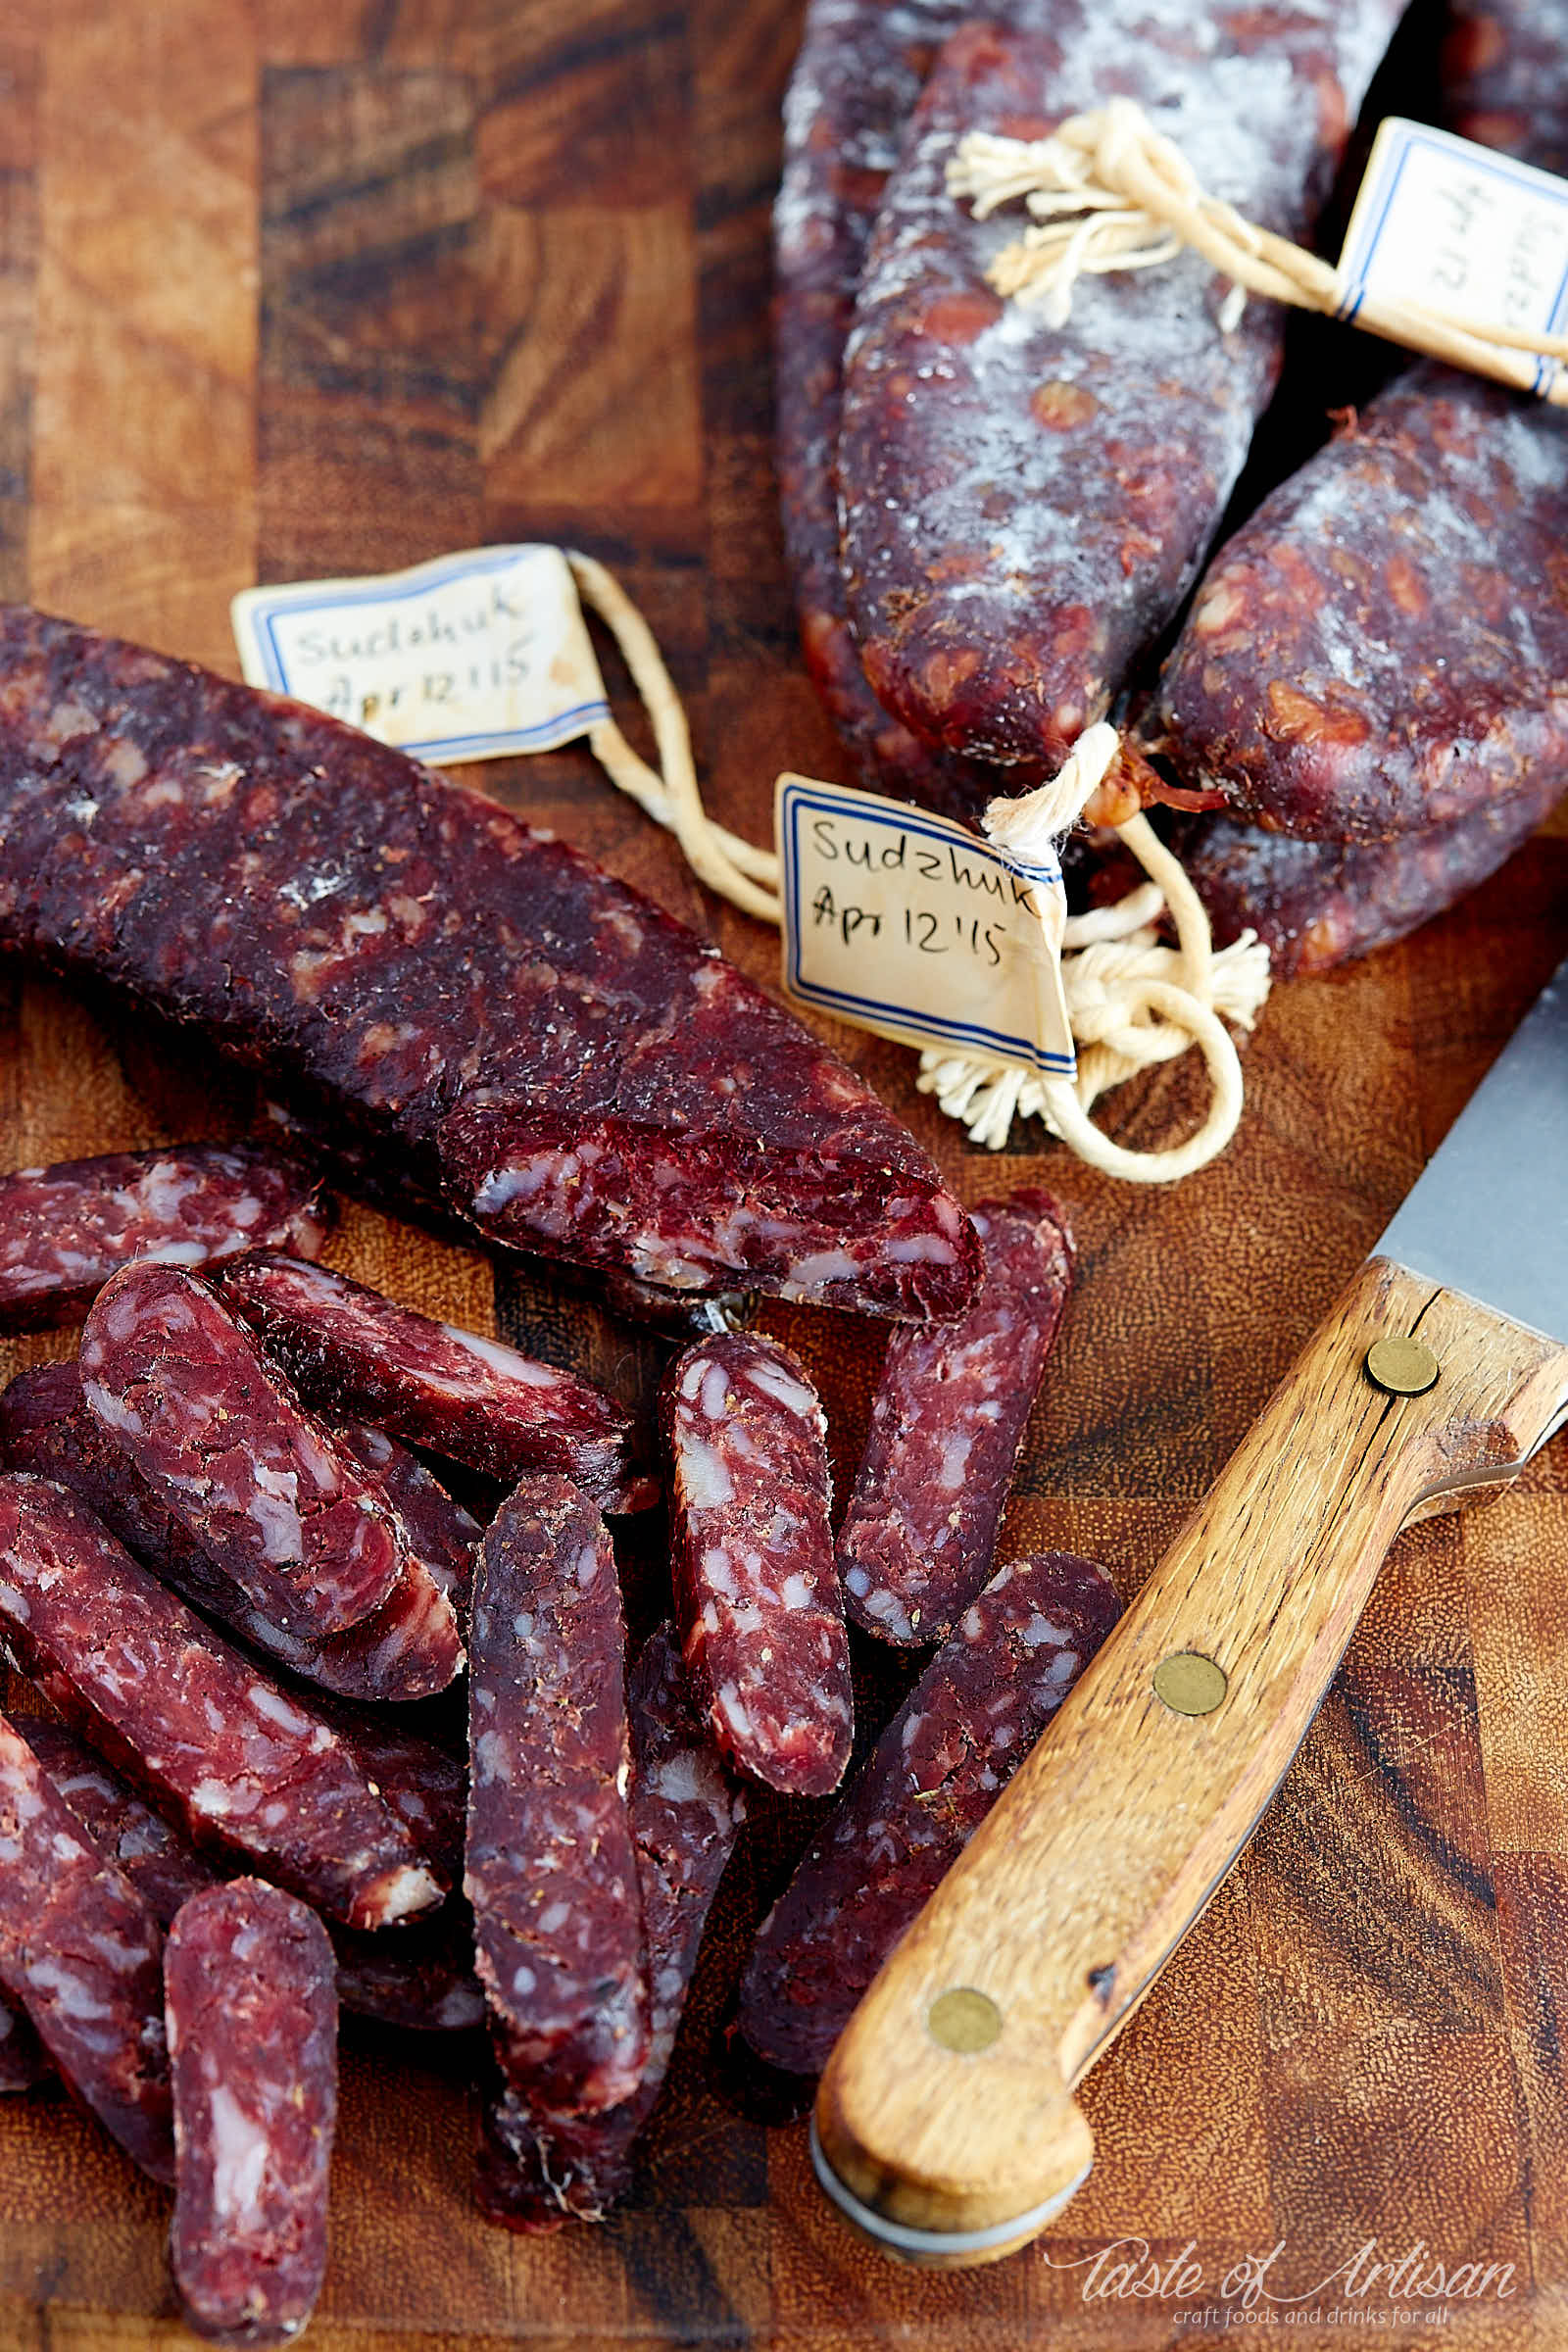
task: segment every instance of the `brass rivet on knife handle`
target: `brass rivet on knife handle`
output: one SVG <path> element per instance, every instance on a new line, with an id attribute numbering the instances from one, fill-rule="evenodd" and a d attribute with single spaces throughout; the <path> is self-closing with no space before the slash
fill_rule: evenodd
<path id="1" fill-rule="evenodd" d="M 1390 1336 L 1378 1340 L 1366 1350 L 1365 1365 L 1367 1375 L 1375 1386 L 1389 1394 L 1398 1396 L 1418 1396 L 1427 1393 L 1437 1382 L 1441 1369 L 1438 1358 L 1422 1341 L 1413 1337 Z"/>
<path id="2" fill-rule="evenodd" d="M 1169 1709 L 1196 1718 L 1211 1713 L 1223 1702 L 1228 1687 L 1226 1675 L 1214 1660 L 1197 1651 L 1179 1651 L 1166 1655 L 1155 1668 L 1152 1680 L 1155 1693 Z"/>
<path id="3" fill-rule="evenodd" d="M 1002 2033 L 1003 2016 L 996 2003 L 986 1993 L 971 1987 L 954 1987 L 935 1998 L 927 2014 L 927 2029 L 935 2040 L 945 2048 L 960 2054 L 973 2054 L 988 2048 Z"/>

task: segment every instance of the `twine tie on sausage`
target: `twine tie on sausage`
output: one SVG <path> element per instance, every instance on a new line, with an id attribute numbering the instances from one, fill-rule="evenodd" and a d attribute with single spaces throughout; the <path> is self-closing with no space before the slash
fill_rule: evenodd
<path id="1" fill-rule="evenodd" d="M 1558 402 L 1568 404 L 1568 373 L 1553 368 L 1544 386 L 1538 382 L 1540 360 L 1568 360 L 1568 336 L 1497 324 L 1387 296 L 1359 298 L 1339 270 L 1204 192 L 1185 156 L 1133 100 L 1114 96 L 1103 107 L 1069 117 L 1044 140 L 1021 141 L 979 130 L 963 135 L 948 163 L 948 193 L 968 200 L 977 220 L 1021 198 L 1034 223 L 999 253 L 985 274 L 997 293 L 1041 308 L 1050 325 L 1062 327 L 1070 316 L 1074 285 L 1081 276 L 1158 267 L 1191 248 L 1232 282 L 1218 314 L 1222 333 L 1239 324 L 1249 293 L 1334 316 L 1353 313 L 1357 323 L 1404 345 Z"/>
<path id="2" fill-rule="evenodd" d="M 1080 1157 L 1108 1173 L 1139 1183 L 1174 1182 L 1216 1157 L 1234 1136 L 1245 1097 L 1240 1063 L 1226 1021 L 1250 1030 L 1270 989 L 1268 949 L 1250 930 L 1221 952 L 1213 952 L 1206 913 L 1181 864 L 1140 811 L 1114 829 L 1150 878 L 1113 906 L 1067 917 L 1060 969 L 1078 1059 L 1075 1078 L 1045 1076 L 1026 1065 L 943 1049 L 921 1052 L 917 1086 L 982 1144 L 1000 1151 L 1017 1117 L 1036 1116 Z M 592 558 L 565 551 L 580 596 L 612 633 L 651 717 L 660 764 L 657 770 L 640 758 L 612 717 L 598 723 L 588 742 L 615 785 L 675 836 L 695 873 L 714 891 L 759 919 L 782 925 L 779 858 L 713 823 L 703 807 L 685 715 L 651 630 L 612 574 Z M 1032 864 L 1047 863 L 1116 763 L 1121 746 L 1115 729 L 1102 721 L 1084 731 L 1056 778 L 1025 796 L 992 801 L 981 820 L 998 850 Z M 1178 1057 L 1194 1045 L 1202 1053 L 1210 1077 L 1209 1108 L 1198 1132 L 1176 1148 L 1143 1152 L 1115 1144 L 1088 1115 L 1101 1095 L 1144 1068 Z M 1155 925 L 1167 911 L 1176 933 L 1175 948 L 1161 942 Z"/>

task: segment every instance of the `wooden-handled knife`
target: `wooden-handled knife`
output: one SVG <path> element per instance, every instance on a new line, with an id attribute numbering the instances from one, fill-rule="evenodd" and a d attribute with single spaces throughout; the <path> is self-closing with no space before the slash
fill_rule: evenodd
<path id="1" fill-rule="evenodd" d="M 1568 1415 L 1568 962 L 1563 965 L 1495 1064 L 1385 1234 L 983 1826 L 877 1976 L 830 2058 L 812 2119 L 812 2153 L 820 2183 L 851 2222 L 890 2253 L 948 2268 L 997 2259 L 1032 2239 L 1088 2175 L 1094 2142 L 1072 2087 L 1129 2017 L 1245 1845 L 1322 1701 L 1395 1533 L 1471 1488 L 1510 1478 Z"/>

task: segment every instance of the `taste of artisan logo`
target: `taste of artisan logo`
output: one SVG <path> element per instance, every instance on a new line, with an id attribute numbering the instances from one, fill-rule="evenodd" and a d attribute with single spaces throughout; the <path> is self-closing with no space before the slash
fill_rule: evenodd
<path id="1" fill-rule="evenodd" d="M 1509 2299 L 1517 2290 L 1514 2264 L 1446 2259 L 1419 2239 L 1401 2253 L 1385 2253 L 1373 2237 L 1304 2285 L 1292 2285 L 1288 2241 L 1281 2239 L 1266 2253 L 1242 2255 L 1221 2266 L 1206 2262 L 1195 2238 L 1174 2255 L 1155 2255 L 1147 2239 L 1124 2236 L 1090 2254 L 1063 2261 L 1044 2251 L 1051 2269 L 1082 2271 L 1081 2295 L 1084 2303 L 1152 2302 L 1175 2306 L 1174 2323 L 1186 2328 L 1223 2329 L 1308 2324 L 1370 2328 L 1446 2325 L 1458 2304 Z"/>

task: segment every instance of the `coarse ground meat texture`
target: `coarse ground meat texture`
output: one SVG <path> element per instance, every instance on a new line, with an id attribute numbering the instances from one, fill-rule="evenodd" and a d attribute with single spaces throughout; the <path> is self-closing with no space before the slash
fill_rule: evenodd
<path id="1" fill-rule="evenodd" d="M 0 1331 L 47 1329 L 78 1319 L 111 1274 L 135 1257 L 195 1268 L 256 1247 L 288 1249 L 314 1257 L 328 1230 L 317 1181 L 294 1163 L 255 1148 L 187 1145 L 27 1168 L 0 1177 Z"/>
<path id="2" fill-rule="evenodd" d="M 1530 788 L 1448 826 L 1428 828 L 1379 845 L 1298 840 L 1219 820 L 1206 822 L 1182 852 L 1189 876 L 1208 911 L 1216 943 L 1224 945 L 1250 929 L 1267 944 L 1275 976 L 1313 975 L 1397 940 L 1453 904 L 1500 866 L 1531 834 L 1568 788 L 1568 772 L 1544 770 Z"/>
<path id="3" fill-rule="evenodd" d="M 221 1882 L 224 1874 L 177 1829 L 145 1803 L 125 1780 L 70 1727 L 47 1717 L 27 1718 L 24 1732 L 54 1787 L 99 1847 L 125 1875 L 166 1932 L 190 1896 Z"/>
<path id="4" fill-rule="evenodd" d="M 541 1470 L 569 1476 L 606 1508 L 614 1508 L 625 1494 L 629 1417 L 614 1401 L 589 1383 L 499 1343 L 434 1320 L 338 1272 L 286 1256 L 259 1252 L 224 1268 L 220 1291 L 306 1399 L 324 1411 L 349 1413 L 403 1440 L 510 1484 Z"/>
<path id="5" fill-rule="evenodd" d="M 1442 51 L 1443 113 L 1447 125 L 1462 137 L 1506 152 L 1561 177 L 1568 170 L 1568 0 L 1449 0 L 1449 25 Z"/>
<path id="6" fill-rule="evenodd" d="M 751 1288 L 919 1320 L 961 1312 L 977 1278 L 978 1245 L 931 1161 L 859 1078 L 780 1006 L 647 900 L 497 806 L 324 716 L 20 607 L 0 608 L 0 946 L 119 989 L 268 1074 L 275 1092 L 391 1156 L 490 1242 L 619 1269 L 678 1290 Z"/>
<path id="7" fill-rule="evenodd" d="M 1158 744 L 1188 779 L 1219 786 L 1237 813 L 1267 829 L 1312 840 L 1375 842 L 1458 822 L 1533 789 L 1543 775 L 1568 781 L 1568 557 L 1561 540 L 1568 496 L 1568 418 L 1524 394 L 1426 362 L 1396 381 L 1267 499 L 1213 564 L 1162 675 L 1155 727 Z"/>
<path id="8" fill-rule="evenodd" d="M 668 2067 L 709 1910 L 746 1811 L 744 1797 L 698 1718 L 672 1627 L 661 1627 L 646 1644 L 631 1675 L 628 1695 L 632 1754 L 629 1812 L 644 1908 L 650 1966 L 650 2044 L 641 2082 L 630 2098 L 595 2117 L 554 2113 L 506 2086 L 488 2106 L 480 2139 L 476 2193 L 488 2218 L 526 2231 L 553 2230 L 568 2219 L 598 2221 L 631 2186 L 631 2149 L 656 2101 Z"/>
<path id="9" fill-rule="evenodd" d="M 883 1961 L 963 1847 L 1114 1623 L 1119 1603 L 1102 1568 L 1065 1553 L 1047 1553 L 1001 1568 L 968 1608 L 881 1737 L 866 1763 L 762 1925 L 741 1989 L 739 2019 L 743 2036 L 767 2063 L 801 2074 L 817 2074 Z"/>
<path id="10" fill-rule="evenodd" d="M 416 1700 L 448 1687 L 464 1663 L 457 1610 L 466 1606 L 479 1528 L 413 1457 L 377 1432 L 348 1424 L 334 1431 L 338 1442 L 379 1487 L 401 1522 L 408 1563 L 381 1607 L 343 1634 L 315 1641 L 274 1622 L 216 1563 L 89 1411 L 74 1363 L 57 1362 L 24 1371 L 0 1395 L 0 1462 L 53 1480 L 76 1495 L 146 1568 L 196 1607 L 306 1680 L 348 1698 L 380 1702 Z"/>
<path id="11" fill-rule="evenodd" d="M 263 1357 L 250 1331 L 204 1283 L 176 1268 L 132 1264 L 104 1287 L 84 1325 L 78 1357 L 83 1393 L 94 1417 L 193 1538 L 264 1614 L 310 1640 L 342 1634 L 383 1604 L 407 1566 L 408 1553 L 385 1498 Z"/>
<path id="12" fill-rule="evenodd" d="M 485 1537 L 475 1590 L 470 1630 L 470 1777 L 465 1890 L 474 1909 L 477 1970 L 490 2003 L 496 2052 L 511 2086 L 561 2111 L 597 2114 L 635 2093 L 649 2049 L 647 1958 L 635 1853 L 627 1809 L 629 1763 L 622 1605 L 609 1538 L 593 1502 L 566 1480 L 554 1476 L 523 1482 L 508 1499 Z"/>
<path id="13" fill-rule="evenodd" d="M 28 1474 L 0 1476 L 0 1642 L 66 1719 L 204 1848 L 273 1878 L 347 1926 L 380 1928 L 435 1907 L 446 1891 L 396 1811 L 382 1801 L 344 1741 L 301 1698 L 285 1693 L 138 1565 L 90 1513 L 64 1490 Z"/>
<path id="14" fill-rule="evenodd" d="M 721 1752 L 739 1769 L 786 1794 L 822 1796 L 839 1786 L 853 1741 L 853 1699 L 849 1649 L 829 1521 L 831 1486 L 822 1407 L 800 1362 L 788 1350 L 757 1335 L 737 1334 L 701 1343 L 680 1356 L 667 1374 L 662 1401 L 672 1469 L 672 1578 L 685 1660 L 699 1703 Z"/>
<path id="15" fill-rule="evenodd" d="M 1065 324 L 1052 325 L 1042 306 L 1002 300 L 986 281 L 987 269 L 1029 223 L 1016 205 L 980 220 L 947 189 L 947 167 L 966 131 L 1042 138 L 1069 115 L 1128 96 L 1182 149 L 1203 187 L 1262 225 L 1300 239 L 1325 196 L 1350 122 L 1400 11 L 1395 0 L 1309 0 L 1258 12 L 1187 0 L 1056 0 L 956 31 L 932 72 L 882 202 L 847 347 L 839 471 L 850 613 L 872 690 L 909 728 L 944 751 L 1004 765 L 1013 792 L 1056 772 L 1081 730 L 1101 716 L 1183 601 L 1213 536 L 1279 371 L 1286 311 L 1257 299 L 1226 332 L 1219 316 L 1231 287 L 1192 251 L 1154 269 L 1081 278 Z"/>
<path id="16" fill-rule="evenodd" d="M 19 1726 L 0 1715 L 0 1985 L 24 2010 L 39 2041 L 69 2085 L 141 2169 L 163 2183 L 172 2181 L 174 2165 L 162 1994 L 162 1933 L 151 1909 L 113 1861 L 97 1848 L 55 1788 Z"/>
<path id="17" fill-rule="evenodd" d="M 998 1532 L 1029 1415 L 1072 1283 L 1072 1245 L 1064 1213 L 1048 1194 L 1031 1189 L 979 1203 L 970 1213 L 985 1249 L 987 1272 L 978 1299 L 959 1322 L 933 1333 L 898 1332 L 892 1338 L 873 1403 L 866 1449 L 839 1537 L 838 1555 L 847 1614 L 863 1629 L 888 1641 L 912 1646 L 942 1639 L 990 1574 Z"/>
<path id="18" fill-rule="evenodd" d="M 333 1951 L 320 1922 L 304 1903 L 252 1878 L 192 1897 L 173 1923 L 166 1955 L 166 2002 L 177 2164 L 170 2257 L 184 2319 L 197 2333 L 223 2346 L 275 2346 L 296 2337 L 311 2317 L 324 2275 L 327 2247 L 328 2178 L 337 2110 L 336 2001 Z"/>

